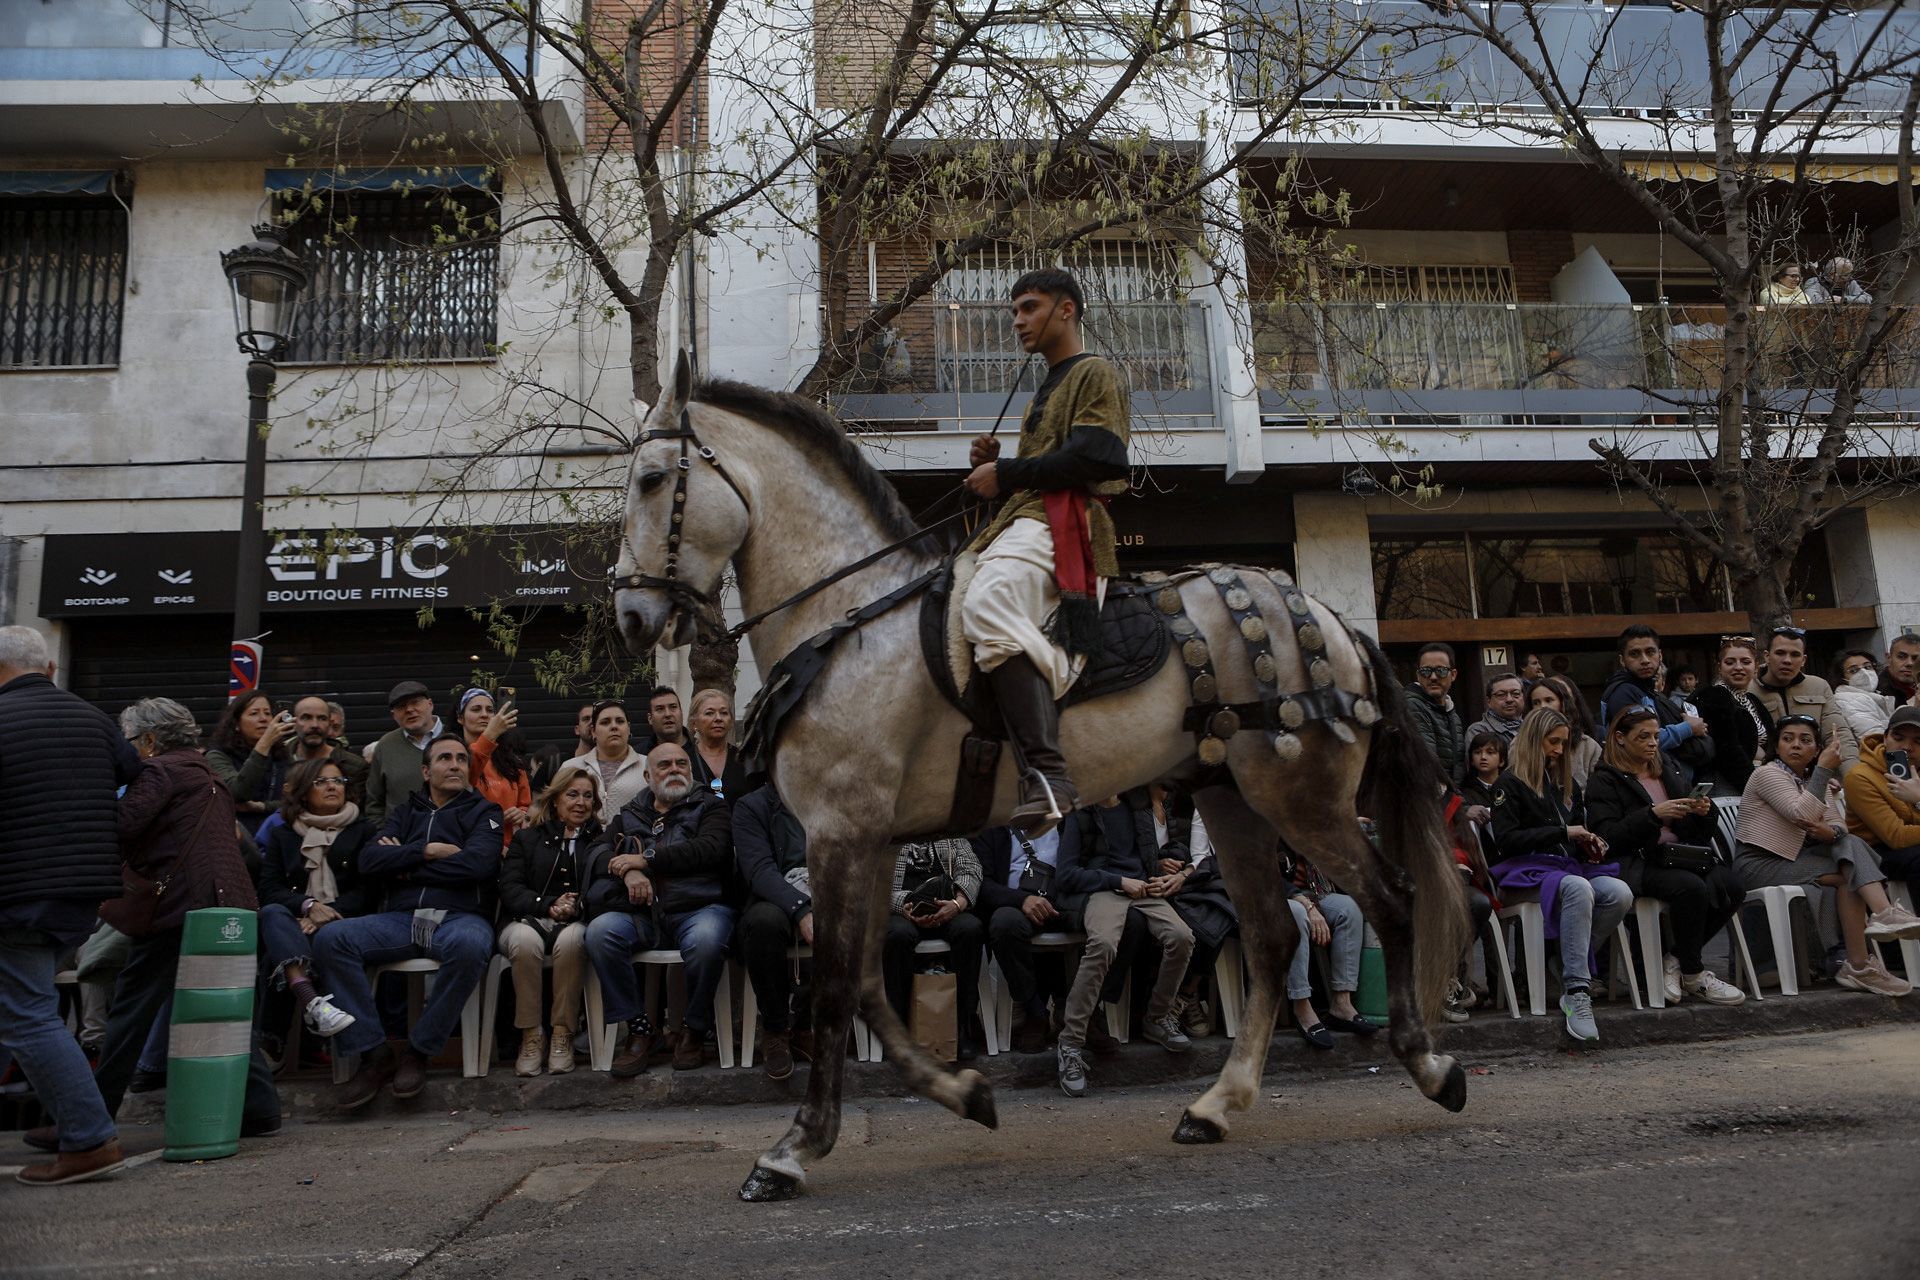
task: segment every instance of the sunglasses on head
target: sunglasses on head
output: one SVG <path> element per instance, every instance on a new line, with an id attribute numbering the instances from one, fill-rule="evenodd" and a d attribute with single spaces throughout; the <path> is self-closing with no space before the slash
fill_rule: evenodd
<path id="1" fill-rule="evenodd" d="M 1804 629 L 1787 625 L 1774 627 L 1769 633 L 1769 638 L 1775 638 L 1783 636 L 1798 639 L 1804 639 L 1807 633 Z"/>
<path id="2" fill-rule="evenodd" d="M 1723 634 L 1719 638 L 1721 644 L 1740 643 L 1753 644 L 1755 639 L 1752 635 L 1731 635 Z"/>
<path id="3" fill-rule="evenodd" d="M 1818 723 L 1813 717 L 1802 715 L 1789 715 L 1776 723 L 1776 732 L 1790 726 L 1803 726 L 1813 731 L 1818 737 Z"/>
<path id="4" fill-rule="evenodd" d="M 1453 668 L 1446 666 L 1425 666 L 1417 668 L 1416 675 L 1423 678 L 1435 678 L 1442 677 L 1452 672 Z"/>

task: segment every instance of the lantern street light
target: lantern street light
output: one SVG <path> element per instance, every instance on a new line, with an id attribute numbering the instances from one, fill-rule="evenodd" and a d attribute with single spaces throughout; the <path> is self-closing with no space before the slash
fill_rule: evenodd
<path id="1" fill-rule="evenodd" d="M 274 361 L 288 345 L 294 305 L 311 278 L 308 266 L 289 248 L 285 230 L 270 223 L 254 227 L 254 241 L 221 255 L 222 266 L 232 290 L 237 346 L 250 357 L 247 369 L 249 407 L 243 485 L 243 500 L 234 607 L 234 639 L 251 640 L 259 634 L 263 568 L 266 437 L 270 421 L 270 401 L 277 373 Z"/>

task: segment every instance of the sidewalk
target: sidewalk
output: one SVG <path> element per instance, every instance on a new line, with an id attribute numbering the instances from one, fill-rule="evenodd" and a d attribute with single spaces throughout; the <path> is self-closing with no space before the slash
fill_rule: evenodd
<path id="1" fill-rule="evenodd" d="M 1920 1021 L 1920 995 L 1897 1000 L 1828 987 L 1788 999 L 1776 995 L 1731 1009 L 1690 1003 L 1655 1011 L 1603 1004 L 1597 1014 L 1603 1040 L 1598 1047 L 1577 1051 L 1556 1014 L 1520 1019 L 1479 1010 L 1467 1024 L 1447 1027 L 1440 1046 L 1471 1066 L 1504 1058 L 1582 1052 L 1604 1057 L 1609 1050 L 1683 1042 L 1723 1040 Z M 623 1081 L 586 1069 L 584 1062 L 572 1074 L 521 1079 L 499 1063 L 487 1078 L 470 1079 L 436 1068 L 423 1095 L 404 1104 L 383 1096 L 362 1114 L 373 1118 L 392 1111 L 518 1111 L 675 1108 L 792 1101 L 804 1096 L 808 1070 L 803 1066 L 784 1082 L 767 1081 L 760 1066 L 722 1070 L 712 1063 L 698 1070 L 677 1072 L 661 1061 L 639 1078 Z M 1137 1039 L 1112 1057 L 1089 1057 L 1090 1074 L 1097 1089 L 1213 1079 L 1225 1061 L 1233 1042 L 1217 1035 L 1200 1040 L 1190 1054 L 1174 1055 Z M 1396 1073 L 1402 1070 L 1387 1049 L 1385 1032 L 1365 1040 L 1341 1034 L 1331 1052 L 1313 1051 L 1287 1028 L 1276 1035 L 1266 1066 L 1266 1076 L 1331 1076 L 1376 1066 Z M 1054 1057 L 1048 1054 L 981 1057 L 970 1066 L 986 1075 L 998 1090 L 1054 1087 Z M 323 1071 L 281 1077 L 280 1092 L 288 1117 L 320 1117 L 331 1111 L 332 1083 Z M 844 1094 L 848 1098 L 900 1096 L 906 1092 L 891 1064 L 848 1062 Z M 129 1096 L 119 1115 L 128 1124 L 160 1122 L 164 1114 L 164 1093 Z"/>

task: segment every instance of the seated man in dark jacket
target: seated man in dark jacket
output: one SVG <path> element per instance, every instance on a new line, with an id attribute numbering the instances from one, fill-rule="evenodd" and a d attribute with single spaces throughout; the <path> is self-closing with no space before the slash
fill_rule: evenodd
<path id="1" fill-rule="evenodd" d="M 592 852 L 587 950 L 602 985 L 607 1021 L 628 1023 L 629 1035 L 610 1072 L 621 1079 L 644 1072 L 654 1044 L 631 956 L 670 940 L 683 957 L 688 994 L 684 1021 L 673 1042 L 673 1067 L 681 1070 L 699 1067 L 705 1038 L 715 1028 L 714 997 L 722 978 L 736 912 L 725 900 L 733 858 L 730 818 L 727 802 L 695 784 L 687 751 L 676 743 L 661 743 L 647 756 L 649 785 L 617 814 Z"/>
<path id="2" fill-rule="evenodd" d="M 1193 934 L 1167 899 L 1149 807 L 1142 825 L 1139 808 L 1115 798 L 1078 812 L 1062 828 L 1056 876 L 1059 891 L 1069 897 L 1069 911 L 1077 911 L 1088 940 L 1069 995 L 1057 1049 L 1059 1084 L 1068 1097 L 1084 1097 L 1087 1082 L 1082 1054 L 1089 1022 L 1131 914 L 1142 915 L 1163 956 L 1141 1034 L 1175 1053 L 1192 1047 L 1173 1015 L 1173 1006 L 1193 949 Z"/>
<path id="3" fill-rule="evenodd" d="M 766 1073 L 770 1079 L 784 1079 L 792 1073 L 796 1037 L 803 1055 L 811 1049 L 804 988 L 797 990 L 788 953 L 796 943 L 810 947 L 813 941 L 813 913 L 806 880 L 806 835 L 797 819 L 787 810 L 773 785 L 767 785 L 749 793 L 734 804 L 731 819 L 736 865 L 751 895 L 740 921 L 738 944 L 760 1010 Z"/>
<path id="4" fill-rule="evenodd" d="M 970 840 L 983 872 L 975 911 L 987 925 L 988 945 L 1006 983 L 1012 1007 L 1010 1047 L 1013 1052 L 1040 1053 L 1048 1047 L 1047 991 L 1042 991 L 1032 944 L 1035 934 L 1072 928 L 1054 899 L 1060 826 L 1031 837 L 1007 827 L 991 828 Z M 1063 980 L 1051 990 L 1064 1000 Z"/>
<path id="5" fill-rule="evenodd" d="M 335 988 L 333 1002 L 356 1021 L 333 1039 L 337 1050 L 369 1055 L 341 1089 L 338 1105 L 345 1110 L 364 1106 L 391 1080 L 395 1097 L 413 1098 L 424 1086 L 426 1064 L 444 1048 L 468 998 L 484 976 L 493 951 L 493 891 L 500 864 L 503 817 L 500 807 L 469 788 L 469 753 L 461 736 L 448 732 L 430 741 L 423 760 L 424 789 L 407 797 L 386 819 L 379 837 L 360 850 L 359 871 L 364 881 L 375 882 L 378 905 L 374 914 L 336 921 L 313 935 L 315 958 Z M 424 956 L 441 964 L 422 1014 L 399 1055 L 386 1045 L 366 971 L 368 967 Z"/>

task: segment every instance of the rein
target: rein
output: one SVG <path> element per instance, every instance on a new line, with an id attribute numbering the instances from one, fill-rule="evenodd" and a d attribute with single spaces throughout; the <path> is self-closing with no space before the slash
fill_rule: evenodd
<path id="1" fill-rule="evenodd" d="M 687 484 L 694 452 L 711 466 L 750 512 L 752 506 L 712 449 L 699 439 L 684 406 L 677 426 L 643 432 L 635 447 L 660 439 L 679 439 L 680 447 L 670 525 L 666 540 L 667 557 L 661 577 L 636 572 L 625 575 L 609 570 L 609 589 L 661 589 L 673 598 L 704 609 L 715 604 L 711 596 L 678 579 L 678 562 L 687 503 Z M 954 512 L 835 571 L 781 601 L 742 620 L 724 633 L 724 640 L 737 641 L 766 619 L 793 607 L 829 587 L 873 565 L 969 514 L 964 504 Z M 966 490 L 963 483 L 934 503 L 933 510 Z M 932 579 L 927 575 L 910 586 L 923 587 Z M 638 553 L 629 540 L 626 547 L 638 562 Z M 850 620 L 864 610 L 849 611 Z"/>

